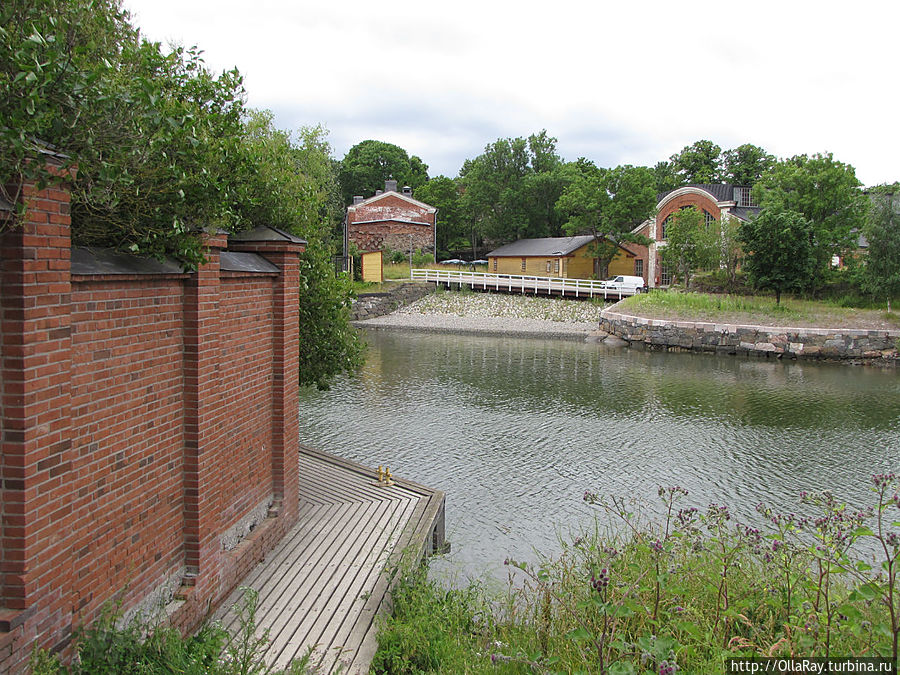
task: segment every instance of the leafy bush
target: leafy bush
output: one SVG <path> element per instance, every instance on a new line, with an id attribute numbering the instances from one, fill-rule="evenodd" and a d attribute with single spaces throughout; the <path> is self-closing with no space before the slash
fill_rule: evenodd
<path id="1" fill-rule="evenodd" d="M 433 262 L 433 258 L 431 254 L 423 252 L 420 248 L 413 253 L 412 259 L 412 263 L 414 267 L 424 267 Z"/>
<path id="2" fill-rule="evenodd" d="M 106 606 L 95 623 L 76 630 L 74 642 L 77 657 L 72 665 L 64 666 L 56 656 L 42 650 L 33 651 L 29 665 L 32 675 L 175 675 L 278 675 L 263 662 L 263 656 L 268 644 L 268 633 L 258 638 L 256 621 L 257 593 L 245 587 L 242 602 L 233 608 L 239 619 L 239 629 L 235 635 L 230 635 L 217 623 L 205 624 L 196 635 L 184 639 L 175 628 L 134 620 L 120 627 L 121 617 L 115 606 Z M 309 654 L 293 663 L 285 673 L 300 675 L 308 672 Z"/>
<path id="3" fill-rule="evenodd" d="M 241 75 L 236 69 L 216 74 L 207 69 L 197 48 L 166 50 L 141 38 L 119 0 L 12 0 L 0 3 L 0 80 L 9 87 L 0 101 L 0 196 L 22 209 L 17 190 L 23 177 L 45 185 L 60 179 L 46 161 L 47 143 L 62 154 L 63 169 L 72 168 L 72 240 L 75 245 L 106 247 L 179 260 L 188 271 L 204 261 L 201 230 L 221 228 L 230 233 L 266 224 L 291 232 L 309 241 L 301 262 L 301 382 L 324 387 L 336 373 L 356 371 L 361 363 L 362 345 L 348 323 L 351 292 L 348 281 L 334 275 L 331 259 L 343 207 L 326 131 L 321 127 L 303 128 L 295 135 L 274 128 L 272 114 L 246 108 Z"/>
<path id="4" fill-rule="evenodd" d="M 466 643 L 469 637 L 480 630 L 475 618 L 476 613 L 486 609 L 473 589 L 460 590 L 444 589 L 428 578 L 424 567 L 407 563 L 401 572 L 402 582 L 396 586 L 392 596 L 393 613 L 380 621 L 378 636 L 379 647 L 372 664 L 372 672 L 387 675 L 408 675 L 431 672 L 464 672 L 466 662 L 465 655 L 460 653 L 460 645 Z"/>
<path id="5" fill-rule="evenodd" d="M 661 517 L 653 518 L 631 499 L 604 498 L 586 491 L 584 501 L 609 516 L 605 530 L 599 526 L 564 546 L 561 556 L 534 565 L 507 560 L 511 573 L 520 576 L 521 588 L 511 583 L 506 596 L 489 595 L 474 586 L 462 591 L 446 591 L 423 576 L 407 575 L 397 592 L 399 607 L 383 627 L 376 672 L 624 673 L 725 672 L 725 658 L 740 656 L 882 656 L 897 661 L 900 632 L 900 495 L 900 478 L 892 473 L 872 476 L 872 503 L 849 506 L 828 493 L 801 493 L 802 515 L 778 513 L 760 503 L 755 522 L 739 523 L 725 505 L 711 504 L 701 510 L 683 503 L 689 495 L 681 487 L 659 488 Z"/>

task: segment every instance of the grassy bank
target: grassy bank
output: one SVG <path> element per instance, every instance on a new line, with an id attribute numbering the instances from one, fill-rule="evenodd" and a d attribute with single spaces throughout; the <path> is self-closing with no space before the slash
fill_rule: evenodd
<path id="1" fill-rule="evenodd" d="M 672 291 L 655 291 L 628 298 L 619 305 L 624 311 L 651 318 L 778 326 L 876 329 L 884 330 L 900 329 L 900 314 L 881 310 L 846 307 L 835 302 L 804 300 L 785 296 L 779 305 L 771 297 L 676 292 Z"/>
<path id="2" fill-rule="evenodd" d="M 683 506 L 687 493 L 680 488 L 660 489 L 664 519 L 646 520 L 630 500 L 604 500 L 587 492 L 584 499 L 610 518 L 611 528 L 589 534 L 565 546 L 560 557 L 536 566 L 507 561 L 512 575 L 518 579 L 501 598 L 476 585 L 460 590 L 447 590 L 416 568 L 407 568 L 394 597 L 394 613 L 381 627 L 373 672 L 389 674 L 414 673 L 726 673 L 725 658 L 740 656 L 880 656 L 896 659 L 900 619 L 898 572 L 900 545 L 900 481 L 893 475 L 873 477 L 871 505 L 847 507 L 828 494 L 802 496 L 802 509 L 810 512 L 810 517 L 774 513 L 761 504 L 759 524 L 737 524 L 726 507 L 714 504 L 703 510 Z M 865 542 L 873 553 L 860 554 L 858 546 Z"/>

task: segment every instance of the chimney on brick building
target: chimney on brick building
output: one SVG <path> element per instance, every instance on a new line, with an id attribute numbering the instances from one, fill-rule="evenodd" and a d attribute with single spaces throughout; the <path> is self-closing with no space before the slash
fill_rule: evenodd
<path id="1" fill-rule="evenodd" d="M 398 184 L 397 180 L 391 179 L 385 180 L 385 192 L 397 192 L 397 188 Z"/>
<path id="2" fill-rule="evenodd" d="M 379 189 L 380 190 L 376 190 L 375 195 L 375 196 L 379 196 L 379 195 L 383 194 L 383 191 Z"/>
<path id="3" fill-rule="evenodd" d="M 353 196 L 353 205 L 356 205 L 364 201 L 364 197 L 362 196 Z"/>
<path id="4" fill-rule="evenodd" d="M 411 197 L 412 195 L 412 190 L 410 186 L 403 186 L 402 189 L 402 194 L 406 196 Z"/>

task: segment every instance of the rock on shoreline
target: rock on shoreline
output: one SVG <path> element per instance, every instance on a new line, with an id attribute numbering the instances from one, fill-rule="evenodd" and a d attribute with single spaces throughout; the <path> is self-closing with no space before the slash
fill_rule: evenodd
<path id="1" fill-rule="evenodd" d="M 446 292 L 429 295 L 388 315 L 354 322 L 357 326 L 369 328 L 418 330 L 422 331 L 585 340 L 598 338 L 599 308 L 592 303 L 541 297 L 475 293 L 451 293 Z"/>

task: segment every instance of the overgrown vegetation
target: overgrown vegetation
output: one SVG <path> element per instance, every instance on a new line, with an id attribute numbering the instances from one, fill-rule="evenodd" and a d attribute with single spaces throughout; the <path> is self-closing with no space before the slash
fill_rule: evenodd
<path id="1" fill-rule="evenodd" d="M 268 644 L 268 632 L 257 635 L 256 614 L 258 595 L 251 589 L 245 587 L 242 602 L 231 609 L 238 617 L 238 630 L 232 635 L 217 623 L 207 623 L 193 636 L 183 638 L 177 630 L 163 624 L 133 620 L 121 626 L 122 617 L 114 606 L 106 606 L 101 615 L 93 624 L 77 629 L 74 638 L 75 659 L 71 665 L 64 665 L 57 656 L 42 650 L 33 651 L 29 665 L 33 675 L 175 675 L 313 675 L 316 671 L 310 665 L 311 651 L 293 663 L 287 670 L 275 670 L 267 666 L 263 658 Z"/>
<path id="2" fill-rule="evenodd" d="M 587 491 L 583 499 L 605 515 L 604 525 L 564 546 L 559 557 L 534 565 L 509 560 L 511 584 L 502 598 L 474 585 L 462 590 L 447 590 L 421 572 L 406 570 L 397 592 L 394 615 L 383 622 L 374 672 L 395 675 L 407 673 L 624 673 L 727 672 L 723 659 L 739 656 L 883 656 L 897 661 L 900 630 L 900 514 L 900 482 L 893 473 L 872 478 L 872 499 L 870 505 L 847 505 L 828 493 L 800 495 L 802 515 L 778 513 L 760 503 L 753 523 L 739 523 L 725 505 L 689 506 L 687 492 L 679 487 L 658 489 L 661 502 L 654 518 L 634 499 L 605 499 Z"/>
<path id="3" fill-rule="evenodd" d="M 197 48 L 167 50 L 142 38 L 119 0 L 11 0 L 0 5 L 0 196 L 23 212 L 19 191 L 22 177 L 46 186 L 60 178 L 46 163 L 47 152 L 53 152 L 71 174 L 73 243 L 174 258 L 191 270 L 204 260 L 200 231 L 221 229 L 232 232 L 269 224 L 308 240 L 301 262 L 301 383 L 326 387 L 333 375 L 356 370 L 361 362 L 361 344 L 348 323 L 351 288 L 348 280 L 334 274 L 331 258 L 342 213 L 340 190 L 326 131 L 321 127 L 302 128 L 296 135 L 275 128 L 271 114 L 246 108 L 241 74 L 236 70 L 216 74 L 207 69 Z"/>

